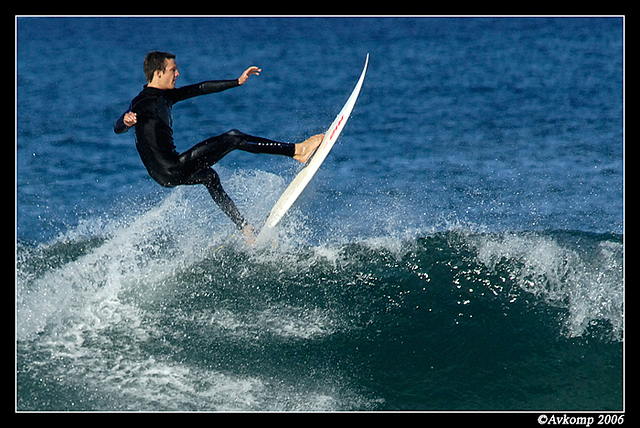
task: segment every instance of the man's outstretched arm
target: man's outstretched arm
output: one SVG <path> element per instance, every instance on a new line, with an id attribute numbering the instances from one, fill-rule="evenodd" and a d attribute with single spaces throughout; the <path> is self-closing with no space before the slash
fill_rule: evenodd
<path id="1" fill-rule="evenodd" d="M 171 96 L 174 103 L 187 99 L 198 96 L 219 92 L 242 85 L 246 82 L 249 77 L 253 75 L 258 75 L 262 70 L 255 66 L 253 66 L 245 70 L 239 78 L 235 80 L 217 80 L 205 81 L 197 84 L 185 86 L 171 90 Z"/>

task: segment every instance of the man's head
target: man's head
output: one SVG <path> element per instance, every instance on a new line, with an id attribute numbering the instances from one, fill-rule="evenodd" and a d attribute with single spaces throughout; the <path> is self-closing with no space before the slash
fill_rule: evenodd
<path id="1" fill-rule="evenodd" d="M 179 75 L 175 61 L 175 55 L 168 53 L 155 51 L 147 54 L 143 64 L 143 70 L 149 86 L 161 89 L 174 89 L 176 80 Z"/>

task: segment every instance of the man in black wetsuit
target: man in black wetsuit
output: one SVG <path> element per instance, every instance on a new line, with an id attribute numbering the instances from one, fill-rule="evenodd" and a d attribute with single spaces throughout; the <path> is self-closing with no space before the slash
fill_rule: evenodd
<path id="1" fill-rule="evenodd" d="M 140 94 L 134 98 L 126 112 L 119 118 L 114 127 L 116 134 L 124 133 L 135 125 L 136 147 L 149 175 L 162 186 L 169 187 L 184 185 L 204 184 L 215 202 L 251 242 L 255 239 L 252 227 L 244 219 L 231 199 L 222 188 L 218 174 L 210 167 L 234 149 L 257 153 L 285 155 L 305 163 L 322 140 L 323 134 L 316 135 L 299 144 L 283 143 L 245 134 L 235 129 L 218 136 L 209 138 L 181 154 L 177 154 L 172 135 L 172 106 L 177 102 L 193 97 L 227 90 L 244 84 L 250 75 L 259 75 L 260 69 L 256 66 L 247 68 L 237 80 L 208 81 L 175 89 L 176 80 L 179 75 L 174 54 L 162 52 L 150 52 L 145 58 L 143 68 L 148 83 Z"/>

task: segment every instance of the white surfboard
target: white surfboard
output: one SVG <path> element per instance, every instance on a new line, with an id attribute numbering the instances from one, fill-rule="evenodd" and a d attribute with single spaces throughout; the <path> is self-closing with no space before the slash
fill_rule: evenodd
<path id="1" fill-rule="evenodd" d="M 266 230 L 274 228 L 293 204 L 312 178 L 326 157 L 336 141 L 348 119 L 351 112 L 355 104 L 364 80 L 368 65 L 369 54 L 367 54 L 365 65 L 358 82 L 346 103 L 329 128 L 324 135 L 323 141 L 309 160 L 284 192 L 272 209 L 268 218 L 258 237 Z"/>

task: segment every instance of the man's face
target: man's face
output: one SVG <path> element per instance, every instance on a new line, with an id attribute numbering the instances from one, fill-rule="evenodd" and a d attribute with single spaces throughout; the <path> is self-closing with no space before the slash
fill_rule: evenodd
<path id="1" fill-rule="evenodd" d="M 154 86 L 160 89 L 171 89 L 175 88 L 176 79 L 180 75 L 177 69 L 177 65 L 174 59 L 167 59 L 166 62 L 166 66 L 164 72 L 157 72 L 155 77 Z"/>

